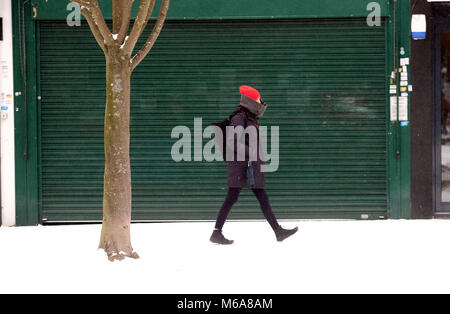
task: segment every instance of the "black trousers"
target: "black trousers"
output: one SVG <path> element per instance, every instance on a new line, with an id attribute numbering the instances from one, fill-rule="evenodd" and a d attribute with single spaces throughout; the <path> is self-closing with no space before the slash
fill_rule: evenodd
<path id="1" fill-rule="evenodd" d="M 221 231 L 233 206 L 237 201 L 241 192 L 242 188 L 229 188 L 225 201 L 220 209 L 217 219 L 216 223 L 215 228 Z M 267 193 L 264 189 L 252 189 L 254 194 L 260 203 L 261 209 L 266 219 L 269 223 L 273 230 L 277 229 L 279 225 L 271 207 Z"/>

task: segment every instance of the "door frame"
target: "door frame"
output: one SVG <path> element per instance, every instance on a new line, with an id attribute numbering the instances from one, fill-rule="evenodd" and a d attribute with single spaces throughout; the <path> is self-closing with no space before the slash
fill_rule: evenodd
<path id="1" fill-rule="evenodd" d="M 442 176 L 441 165 L 442 159 L 441 152 L 441 37 L 440 35 L 442 31 L 450 31 L 450 18 L 442 18 L 435 21 L 434 27 L 433 60 L 433 77 L 434 75 L 433 84 L 434 93 L 433 108 L 433 118 L 434 122 L 433 133 L 433 178 L 434 184 L 433 193 L 434 213 L 436 216 L 443 215 L 450 215 L 450 202 L 445 203 L 441 202 L 442 197 L 441 192 L 441 184 Z"/>

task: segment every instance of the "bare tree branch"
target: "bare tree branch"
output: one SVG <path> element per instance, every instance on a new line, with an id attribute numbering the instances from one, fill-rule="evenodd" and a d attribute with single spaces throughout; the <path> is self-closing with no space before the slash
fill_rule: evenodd
<path id="1" fill-rule="evenodd" d="M 82 10 L 81 11 L 87 20 L 94 35 L 101 48 L 105 51 L 104 47 L 105 48 L 113 44 L 114 40 L 111 32 L 106 24 L 102 13 L 100 9 L 98 4 L 98 0 L 69 0 L 72 2 L 80 4 Z"/>
<path id="2" fill-rule="evenodd" d="M 145 23 L 144 27 L 141 28 L 141 31 L 138 37 L 139 39 L 142 34 L 142 33 L 145 29 L 149 21 L 154 9 L 156 1 L 152 1 L 150 4 L 149 9 L 148 7 L 147 15 L 145 19 L 146 23 Z M 134 50 L 134 47 L 133 48 Z"/>
<path id="3" fill-rule="evenodd" d="M 170 0 L 163 0 L 161 5 L 160 12 L 153 29 L 146 42 L 139 52 L 131 59 L 131 72 L 135 69 L 146 56 L 152 48 L 162 30 L 164 23 L 166 19 L 170 3 Z"/>
<path id="4" fill-rule="evenodd" d="M 90 4 L 89 0 L 71 0 L 72 2 L 77 3 L 81 6 L 88 7 L 90 6 Z"/>
<path id="5" fill-rule="evenodd" d="M 121 12 L 123 8 L 124 4 L 129 0 L 112 0 L 112 23 L 113 31 L 112 29 L 113 34 L 118 34 L 121 26 L 122 24 L 122 16 Z"/>
<path id="6" fill-rule="evenodd" d="M 99 29 L 92 16 L 89 8 L 87 7 L 81 7 L 81 12 L 86 19 L 93 34 L 98 44 L 105 54 L 106 56 L 107 52 L 107 47 L 106 47 L 104 39 Z"/>
<path id="7" fill-rule="evenodd" d="M 99 30 L 103 37 L 106 47 L 111 46 L 114 42 L 114 40 L 112 34 L 107 25 L 98 4 L 98 0 L 89 0 L 89 1 L 92 6 L 92 12 L 93 22 L 97 25 Z"/>
<path id="8" fill-rule="evenodd" d="M 134 22 L 132 29 L 130 33 L 129 38 L 125 44 L 124 49 L 131 55 L 137 42 L 139 38 L 146 26 L 153 10 L 156 0 L 141 0 L 139 8 L 138 14 Z"/>
<path id="9" fill-rule="evenodd" d="M 113 33 L 118 34 L 117 41 L 122 45 L 128 33 L 131 17 L 132 10 L 133 0 L 113 0 Z"/>

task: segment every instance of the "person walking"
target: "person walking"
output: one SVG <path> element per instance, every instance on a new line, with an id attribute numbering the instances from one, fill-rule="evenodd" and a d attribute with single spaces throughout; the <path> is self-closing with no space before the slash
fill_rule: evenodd
<path id="1" fill-rule="evenodd" d="M 228 163 L 228 190 L 226 198 L 218 214 L 214 230 L 209 240 L 215 244 L 228 245 L 233 244 L 235 241 L 226 239 L 222 232 L 222 229 L 233 206 L 238 200 L 240 193 L 243 188 L 250 188 L 260 204 L 261 209 L 266 219 L 275 233 L 276 239 L 280 242 L 293 235 L 298 231 L 298 227 L 291 229 L 284 229 L 279 225 L 271 207 L 270 201 L 264 187 L 265 183 L 265 176 L 261 169 L 263 162 L 261 157 L 263 150 L 260 144 L 258 121 L 263 115 L 268 106 L 261 100 L 261 94 L 251 86 L 240 86 L 241 100 L 240 104 L 230 116 L 230 126 L 235 128 L 232 136 L 227 132 L 226 140 L 227 144 L 227 149 L 232 148 L 233 155 L 231 160 L 223 151 L 224 158 Z M 237 127 L 242 127 L 241 130 L 245 130 L 244 134 L 237 132 Z M 256 136 L 252 138 L 251 134 L 252 128 L 256 131 Z M 245 158 L 239 158 L 240 151 L 245 154 Z M 244 135 L 249 133 L 249 137 Z"/>

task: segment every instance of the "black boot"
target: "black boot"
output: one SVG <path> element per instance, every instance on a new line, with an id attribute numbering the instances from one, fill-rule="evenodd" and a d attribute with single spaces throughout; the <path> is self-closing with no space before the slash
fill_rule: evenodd
<path id="1" fill-rule="evenodd" d="M 278 242 L 281 242 L 294 234 L 298 231 L 298 227 L 296 227 L 293 229 L 284 229 L 280 226 L 278 226 L 278 227 L 275 231 L 276 237 Z"/>
<path id="2" fill-rule="evenodd" d="M 230 245 L 234 243 L 234 241 L 233 240 L 229 240 L 224 237 L 221 230 L 214 230 L 211 236 L 210 241 L 216 244 L 225 245 Z"/>

